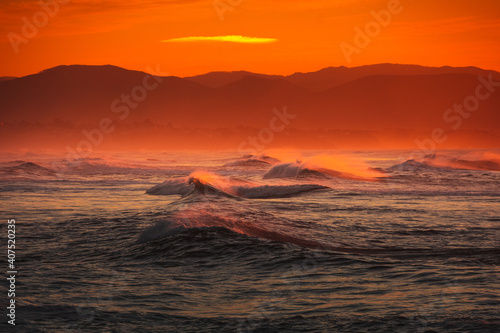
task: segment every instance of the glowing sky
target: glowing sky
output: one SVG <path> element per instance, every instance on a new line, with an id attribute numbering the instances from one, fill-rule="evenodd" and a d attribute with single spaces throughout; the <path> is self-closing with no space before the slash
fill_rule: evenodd
<path id="1" fill-rule="evenodd" d="M 290 74 L 297 71 L 311 71 L 330 66 L 354 66 L 377 63 L 407 63 L 434 66 L 474 66 L 500 70 L 500 1 L 494 0 L 399 0 L 363 0 L 289 0 L 285 1 L 239 0 L 60 0 L 56 9 L 52 0 L 42 0 L 50 5 L 44 14 L 38 0 L 20 0 L 0 2 L 0 76 L 22 76 L 62 64 L 111 64 L 126 68 L 144 71 L 147 66 L 154 68 L 160 66 L 163 71 L 179 76 L 193 75 L 215 70 L 244 70 L 273 74 Z M 362 31 L 369 27 L 369 41 L 356 39 L 356 27 Z M 381 15 L 383 24 L 375 23 L 376 13 L 394 9 L 389 19 Z M 357 50 L 346 57 L 340 45 L 353 45 Z"/>

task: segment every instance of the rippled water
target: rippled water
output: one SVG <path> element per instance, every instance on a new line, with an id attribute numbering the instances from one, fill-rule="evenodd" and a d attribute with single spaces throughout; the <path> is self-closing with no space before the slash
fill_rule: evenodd
<path id="1" fill-rule="evenodd" d="M 230 164 L 239 154 L 220 153 L 105 155 L 69 167 L 57 156 L 7 156 L 3 157 L 0 190 L 2 217 L 16 219 L 18 280 L 16 332 L 29 332 L 498 332 L 500 328 L 500 172 L 419 167 L 390 167 L 404 162 L 405 152 L 354 153 L 371 165 L 387 172 L 387 177 L 377 182 L 311 175 L 295 178 L 262 180 L 271 165 Z M 166 180 L 175 181 L 200 168 L 239 183 L 250 182 L 245 193 L 265 193 L 265 198 L 249 198 L 226 195 L 228 187 L 212 186 L 202 193 L 191 185 L 183 195 L 149 195 L 144 192 Z M 296 193 L 298 186 L 312 184 L 328 187 Z M 27 161 L 36 164 L 18 167 Z M 6 221 L 1 225 L 5 236 Z"/>

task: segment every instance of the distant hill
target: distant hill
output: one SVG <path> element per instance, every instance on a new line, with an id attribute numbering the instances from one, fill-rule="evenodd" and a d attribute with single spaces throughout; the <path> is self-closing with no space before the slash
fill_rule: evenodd
<path id="1" fill-rule="evenodd" d="M 6 76 L 2 76 L 4 77 L 0 77 L 0 82 L 7 81 L 11 80 L 16 78 L 17 77 Z"/>
<path id="2" fill-rule="evenodd" d="M 0 112 L 0 118 L 4 121 L 50 121 L 54 119 L 68 120 L 80 123 L 85 122 L 95 122 L 104 117 L 113 117 L 111 106 L 114 100 L 121 99 L 123 95 L 130 95 L 132 88 L 143 85 L 143 80 L 147 73 L 128 70 L 114 66 L 92 66 L 74 65 L 72 66 L 60 66 L 14 80 L 0 82 L 0 104 L 3 108 Z M 155 90 L 148 92 L 148 96 L 136 110 L 136 114 L 132 114 L 130 119 L 139 119 L 160 115 L 163 108 L 163 103 L 173 106 L 187 100 L 194 100 L 208 96 L 211 89 L 177 77 L 162 77 L 162 83 Z"/>
<path id="3" fill-rule="evenodd" d="M 464 74 L 483 75 L 488 71 L 475 67 L 452 67 L 448 66 L 438 67 L 429 67 L 416 65 L 394 64 L 376 64 L 349 68 L 344 66 L 336 67 L 329 67 L 314 72 L 304 73 L 296 73 L 287 76 L 259 74 L 244 71 L 230 72 L 211 72 L 206 74 L 185 78 L 194 82 L 213 88 L 218 88 L 222 86 L 239 80 L 246 76 L 253 76 L 274 79 L 282 78 L 296 85 L 301 86 L 309 90 L 319 92 L 328 90 L 345 83 L 357 80 L 363 77 L 375 75 L 423 75 L 446 74 Z"/>
<path id="4" fill-rule="evenodd" d="M 307 117 L 301 125 L 310 128 L 314 128 L 319 125 L 318 118 L 324 123 L 340 129 L 376 129 L 393 128 L 426 129 L 431 130 L 437 127 L 449 129 L 452 124 L 443 120 L 444 112 L 456 104 L 462 104 L 465 98 L 470 95 L 474 95 L 479 82 L 476 75 L 470 74 L 439 74 L 435 75 L 377 75 L 364 77 L 317 94 L 312 98 L 296 106 L 300 110 L 311 110 L 315 117 Z M 479 103 L 479 109 L 472 115 L 462 121 L 461 128 L 466 129 L 497 130 L 500 119 L 500 90 L 488 99 Z"/>
<path id="5" fill-rule="evenodd" d="M 252 76 L 273 79 L 283 78 L 283 76 L 275 75 L 270 75 L 253 73 L 245 71 L 236 71 L 232 72 L 211 72 L 206 74 L 189 77 L 184 78 L 188 80 L 209 87 L 214 88 L 218 88 L 228 84 L 242 79 L 247 76 Z"/>
<path id="6" fill-rule="evenodd" d="M 290 126 L 297 129 L 354 130 L 378 130 L 390 128 L 429 130 L 439 127 L 451 127 L 443 119 L 444 112 L 455 104 L 462 103 L 467 96 L 475 94 L 479 76 L 493 73 L 496 80 L 500 81 L 500 74 L 473 67 L 456 68 L 452 67 L 435 68 L 410 65 L 381 64 L 351 68 L 342 67 L 328 68 L 312 73 L 298 73 L 288 76 L 272 76 L 242 72 L 216 72 L 189 78 L 163 77 L 158 87 L 147 92 L 145 99 L 126 107 L 131 111 L 125 121 L 144 121 L 150 119 L 153 123 L 205 128 L 246 126 L 267 127 L 273 116 L 273 108 L 282 109 L 286 105 L 289 112 L 297 116 Z M 118 120 L 121 113 L 112 111 L 127 105 L 121 99 L 131 94 L 134 88 L 142 86 L 147 73 L 128 70 L 110 65 L 98 66 L 73 65 L 55 67 L 32 75 L 0 82 L 0 121 L 9 123 L 22 121 L 33 122 L 69 121 L 79 124 L 97 123 L 103 118 Z M 462 122 L 461 129 L 486 131 L 497 130 L 500 119 L 500 92 L 496 91 L 486 100 L 481 102 L 479 111 Z"/>

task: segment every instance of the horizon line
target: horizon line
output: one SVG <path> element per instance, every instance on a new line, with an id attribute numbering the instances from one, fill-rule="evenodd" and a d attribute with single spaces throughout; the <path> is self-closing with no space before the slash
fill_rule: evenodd
<path id="1" fill-rule="evenodd" d="M 187 78 L 206 75 L 212 73 L 226 73 L 247 72 L 251 74 L 286 77 L 295 74 L 305 74 L 318 72 L 322 70 L 333 68 L 345 68 L 349 69 L 365 67 L 385 65 L 406 66 L 414 66 L 426 68 L 443 68 L 447 67 L 454 68 L 473 68 L 485 71 L 492 71 L 500 73 L 500 70 L 488 69 L 473 65 L 463 66 L 453 66 L 449 65 L 433 66 L 405 63 L 394 63 L 384 62 L 382 63 L 375 63 L 356 66 L 347 66 L 343 65 L 337 66 L 330 66 L 324 67 L 311 71 L 297 71 L 290 74 L 279 74 L 255 72 L 243 69 L 235 70 L 214 70 L 193 75 L 177 76 L 179 75 L 168 75 L 170 76 L 182 78 Z M 43 69 L 36 72 L 21 76 L 3 75 L 0 78 L 10 78 L 15 79 L 42 73 L 42 72 L 60 67 L 82 66 L 91 67 L 104 67 L 109 66 L 118 68 L 129 71 L 144 72 L 142 73 L 153 74 L 143 70 L 131 69 L 111 64 L 102 64 L 98 65 L 92 64 L 80 64 L 76 63 L 71 65 L 63 64 Z"/>

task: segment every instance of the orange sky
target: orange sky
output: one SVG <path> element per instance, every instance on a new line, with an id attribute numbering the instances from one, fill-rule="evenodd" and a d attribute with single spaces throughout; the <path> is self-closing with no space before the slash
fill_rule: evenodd
<path id="1" fill-rule="evenodd" d="M 283 1 L 245 0 L 59 0 L 59 8 L 48 15 L 43 13 L 38 0 L 1 1 L 0 8 L 0 76 L 22 76 L 62 64 L 110 64 L 143 71 L 149 66 L 177 76 L 188 76 L 216 70 L 244 70 L 273 74 L 290 74 L 297 71 L 306 72 L 330 66 L 354 66 L 377 63 L 407 63 L 434 66 L 476 66 L 500 71 L 500 0 L 400 0 L 397 14 L 391 14 L 391 22 L 372 37 L 370 43 L 351 55 L 349 62 L 340 48 L 342 42 L 355 46 L 355 26 L 365 30 L 366 24 L 374 20 L 371 11 L 388 10 L 388 3 L 398 0 L 292 0 Z M 36 32 L 28 31 L 23 35 L 23 17 L 32 24 L 35 17 L 39 25 Z M 226 8 L 222 14 L 216 11 L 214 3 Z M 50 3 L 57 0 L 41 0 Z"/>

